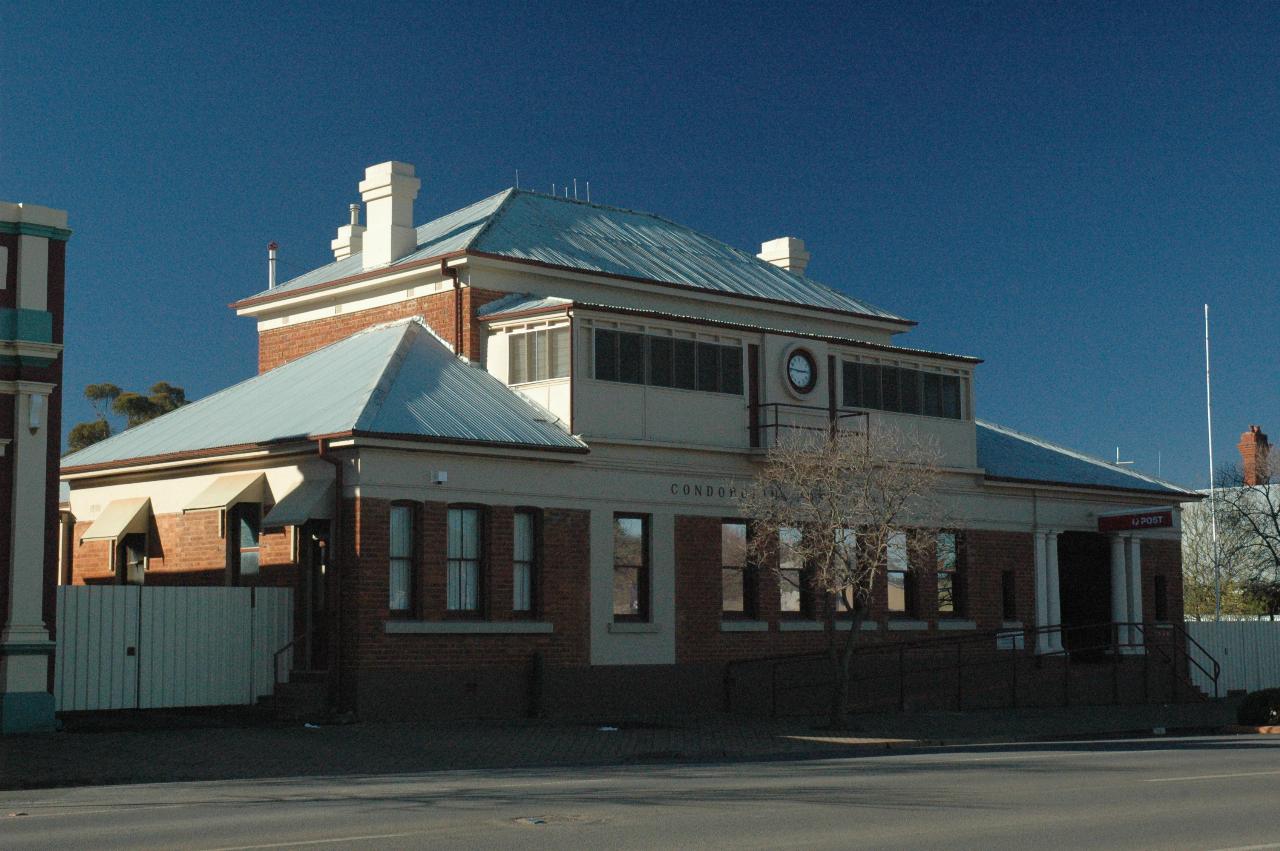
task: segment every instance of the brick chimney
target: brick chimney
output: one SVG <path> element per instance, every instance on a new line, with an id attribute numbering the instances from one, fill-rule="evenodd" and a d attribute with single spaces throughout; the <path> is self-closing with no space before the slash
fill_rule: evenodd
<path id="1" fill-rule="evenodd" d="M 1268 483 L 1270 478 L 1269 463 L 1269 442 L 1266 434 L 1262 432 L 1259 425 L 1251 425 L 1247 431 L 1242 434 L 1238 447 L 1241 457 L 1244 485 L 1253 486 Z"/>
<path id="2" fill-rule="evenodd" d="M 394 161 L 390 161 L 368 167 L 359 188 L 366 210 L 366 227 L 363 236 L 362 267 L 367 270 L 384 266 L 405 256 L 416 248 L 416 232 L 413 225 L 413 206 L 421 184 L 412 165 Z"/>
<path id="3" fill-rule="evenodd" d="M 760 253 L 756 256 L 764 261 L 799 275 L 803 275 L 811 256 L 806 249 L 802 240 L 792 237 L 783 237 L 762 243 Z"/>

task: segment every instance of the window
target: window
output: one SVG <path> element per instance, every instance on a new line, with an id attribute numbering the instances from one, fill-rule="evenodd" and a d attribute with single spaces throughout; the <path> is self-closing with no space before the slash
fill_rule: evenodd
<path id="1" fill-rule="evenodd" d="M 939 616 L 955 616 L 961 614 L 959 595 L 959 585 L 957 569 L 957 541 L 955 533 L 943 532 L 936 535 L 935 544 L 937 587 L 937 612 Z"/>
<path id="2" fill-rule="evenodd" d="M 874 364 L 864 364 L 860 364 L 861 384 L 861 398 L 860 403 L 863 408 L 882 409 L 881 376 L 881 366 Z"/>
<path id="3" fill-rule="evenodd" d="M 569 329 L 567 325 L 552 329 L 542 329 L 509 335 L 508 346 L 509 366 L 508 383 L 513 384 L 567 377 L 569 373 Z"/>
<path id="4" fill-rule="evenodd" d="M 513 611 L 520 613 L 531 613 L 534 608 L 533 604 L 536 560 L 536 526 L 534 513 L 530 511 L 515 511 L 514 516 L 513 541 Z"/>
<path id="5" fill-rule="evenodd" d="M 961 385 L 959 377 L 924 370 L 845 361 L 843 365 L 842 383 L 843 403 L 846 407 L 856 407 L 955 419 L 961 419 Z"/>
<path id="6" fill-rule="evenodd" d="M 1013 570 L 1003 570 L 1001 578 L 1002 617 L 1004 621 L 1017 621 L 1016 589 L 1015 578 Z"/>
<path id="7" fill-rule="evenodd" d="M 960 379 L 955 376 L 942 376 L 942 417 L 961 419 L 961 398 Z"/>
<path id="8" fill-rule="evenodd" d="M 696 346 L 693 340 L 676 339 L 673 343 L 674 365 L 674 386 L 681 389 L 695 389 L 696 383 Z"/>
<path id="9" fill-rule="evenodd" d="M 743 391 L 743 371 L 742 348 L 734 346 L 720 346 L 720 392 L 737 395 L 741 395 Z"/>
<path id="10" fill-rule="evenodd" d="M 613 612 L 615 621 L 647 621 L 649 617 L 649 522 L 648 516 L 619 514 L 614 516 L 614 561 Z"/>
<path id="11" fill-rule="evenodd" d="M 720 347 L 713 344 L 699 342 L 696 347 L 697 357 L 697 390 L 711 392 L 718 392 L 719 388 L 720 368 Z"/>
<path id="12" fill-rule="evenodd" d="M 804 565 L 800 554 L 795 551 L 802 539 L 802 531 L 795 528 L 785 527 L 779 530 L 779 573 L 780 611 L 785 614 L 797 614 L 803 612 L 803 597 Z"/>
<path id="13" fill-rule="evenodd" d="M 748 528 L 746 522 L 736 521 L 721 522 L 721 550 L 722 614 L 744 616 L 752 613 L 751 572 L 748 567 Z"/>
<path id="14" fill-rule="evenodd" d="M 619 334 L 615 331 L 599 329 L 594 332 L 594 354 L 595 376 L 598 380 L 619 381 L 618 349 L 619 345 L 618 339 Z"/>
<path id="15" fill-rule="evenodd" d="M 414 507 L 409 505 L 392 505 L 390 509 L 389 522 L 389 589 L 388 608 L 393 612 L 405 612 L 411 609 L 411 591 L 414 544 Z"/>
<path id="16" fill-rule="evenodd" d="M 881 378 L 883 410 L 893 412 L 901 412 L 901 403 L 899 391 L 899 368 L 886 366 L 881 369 L 882 374 Z"/>
<path id="17" fill-rule="evenodd" d="M 235 504 L 229 512 L 232 518 L 232 529 L 229 536 L 231 547 L 231 565 L 237 585 L 240 578 L 254 576 L 259 573 L 260 559 L 260 537 L 261 503 L 245 503 Z"/>
<path id="18" fill-rule="evenodd" d="M 479 611 L 479 597 L 481 551 L 480 530 L 480 510 L 476 508 L 448 508 L 448 517 L 446 609 L 451 612 L 463 612 L 474 613 Z"/>
<path id="19" fill-rule="evenodd" d="M 121 541 L 120 547 L 122 551 L 124 568 L 123 582 L 132 585 L 144 585 L 145 577 L 146 551 L 147 537 L 146 533 L 131 533 L 125 535 Z"/>
<path id="20" fill-rule="evenodd" d="M 896 614 L 906 614 L 910 608 L 910 568 L 906 536 L 904 532 L 896 532 L 891 535 L 887 547 L 887 574 L 888 612 Z"/>
<path id="21" fill-rule="evenodd" d="M 645 336 L 637 333 L 620 332 L 618 336 L 619 344 L 618 348 L 619 356 L 618 380 L 625 383 L 644 384 L 646 379 L 645 374 Z"/>
<path id="22" fill-rule="evenodd" d="M 854 529 L 845 528 L 838 531 L 836 543 L 837 569 L 851 576 L 856 575 L 857 553 L 857 535 Z M 847 613 L 853 610 L 846 603 L 846 599 L 853 604 L 856 588 L 849 584 L 836 599 L 836 612 L 841 613 Z"/>
<path id="23" fill-rule="evenodd" d="M 744 392 L 743 350 L 741 346 L 674 338 L 665 336 L 597 329 L 595 333 L 595 378 L 600 380 L 740 395 Z M 519 383 L 515 376 L 531 374 L 517 371 L 516 361 L 521 357 L 512 347 L 511 383 Z M 551 358 L 555 363 L 555 349 L 552 345 Z M 568 356 L 564 355 L 567 375 Z"/>
<path id="24" fill-rule="evenodd" d="M 925 372 L 921 373 L 922 379 L 923 414 L 927 416 L 942 417 L 942 375 L 935 373 Z"/>
<path id="25" fill-rule="evenodd" d="M 921 373 L 917 370 L 904 368 L 898 370 L 900 398 L 900 409 L 904 413 L 917 415 L 921 413 Z"/>
<path id="26" fill-rule="evenodd" d="M 653 386 L 668 387 L 674 386 L 674 339 L 655 336 L 649 336 L 647 340 L 649 355 L 649 376 L 648 383 Z"/>
<path id="27" fill-rule="evenodd" d="M 1163 575 L 1156 575 L 1153 577 L 1154 619 L 1158 622 L 1168 622 L 1169 616 L 1167 578 Z"/>

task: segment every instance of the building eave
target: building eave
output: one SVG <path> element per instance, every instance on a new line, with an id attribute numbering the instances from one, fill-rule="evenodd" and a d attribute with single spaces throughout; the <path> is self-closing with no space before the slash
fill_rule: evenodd
<path id="1" fill-rule="evenodd" d="M 1046 488 L 1072 490 L 1080 490 L 1093 493 L 1102 492 L 1167 501 L 1171 499 L 1189 497 L 1196 500 L 1203 499 L 1202 495 L 1174 490 L 1146 490 L 1139 488 L 1122 488 L 1106 485 L 1050 481 L 997 476 L 984 474 L 984 481 L 1004 485 L 1033 488 Z"/>

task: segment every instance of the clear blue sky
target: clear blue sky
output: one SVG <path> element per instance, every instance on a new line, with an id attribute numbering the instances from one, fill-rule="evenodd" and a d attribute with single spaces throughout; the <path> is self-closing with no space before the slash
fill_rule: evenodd
<path id="1" fill-rule="evenodd" d="M 281 243 L 284 278 L 321 264 L 366 165 L 393 158 L 415 163 L 424 184 L 416 206 L 420 222 L 521 181 L 536 188 L 590 179 L 594 200 L 659 212 L 744 248 L 785 233 L 807 241 L 813 277 L 920 322 L 902 343 L 983 356 L 977 387 L 979 415 L 1105 457 L 1121 451 L 1153 473 L 1161 451 L 1165 476 L 1198 486 L 1205 477 L 1201 304 L 1211 302 L 1215 336 L 1216 452 L 1230 461 L 1239 432 L 1255 421 L 1280 439 L 1275 335 L 1280 326 L 1280 5 L 889 3 L 864 7 L 673 3 L 530 5 L 352 3 L 222 4 L 10 5 L 0 28 L 0 198 L 67 208 L 71 219 L 66 366 L 67 424 L 91 416 L 81 387 L 104 379 L 139 390 L 163 378 L 200 397 L 255 372 L 255 330 L 225 306 L 265 285 L 265 243 Z"/>

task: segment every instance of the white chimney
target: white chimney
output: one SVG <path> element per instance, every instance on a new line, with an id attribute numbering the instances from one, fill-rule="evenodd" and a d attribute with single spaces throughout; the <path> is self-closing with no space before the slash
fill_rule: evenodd
<path id="1" fill-rule="evenodd" d="M 268 289 L 275 289 L 277 279 L 276 272 L 277 256 L 278 244 L 273 241 L 268 244 Z"/>
<path id="2" fill-rule="evenodd" d="M 756 256 L 764 261 L 799 275 L 802 275 L 809 262 L 811 255 L 805 248 L 803 241 L 793 237 L 782 237 L 762 243 L 760 253 Z"/>
<path id="3" fill-rule="evenodd" d="M 363 243 L 363 238 L 366 228 L 359 224 L 360 204 L 351 204 L 349 208 L 350 219 L 349 224 L 337 228 L 337 237 L 331 241 L 331 247 L 336 261 L 340 260 L 362 251 Z"/>
<path id="4" fill-rule="evenodd" d="M 367 226 L 363 235 L 363 269 L 369 269 L 384 266 L 401 258 L 416 249 L 416 234 L 413 224 L 413 203 L 420 187 L 420 180 L 414 176 L 414 166 L 400 162 L 391 161 L 368 167 L 359 187 L 366 209 Z"/>

